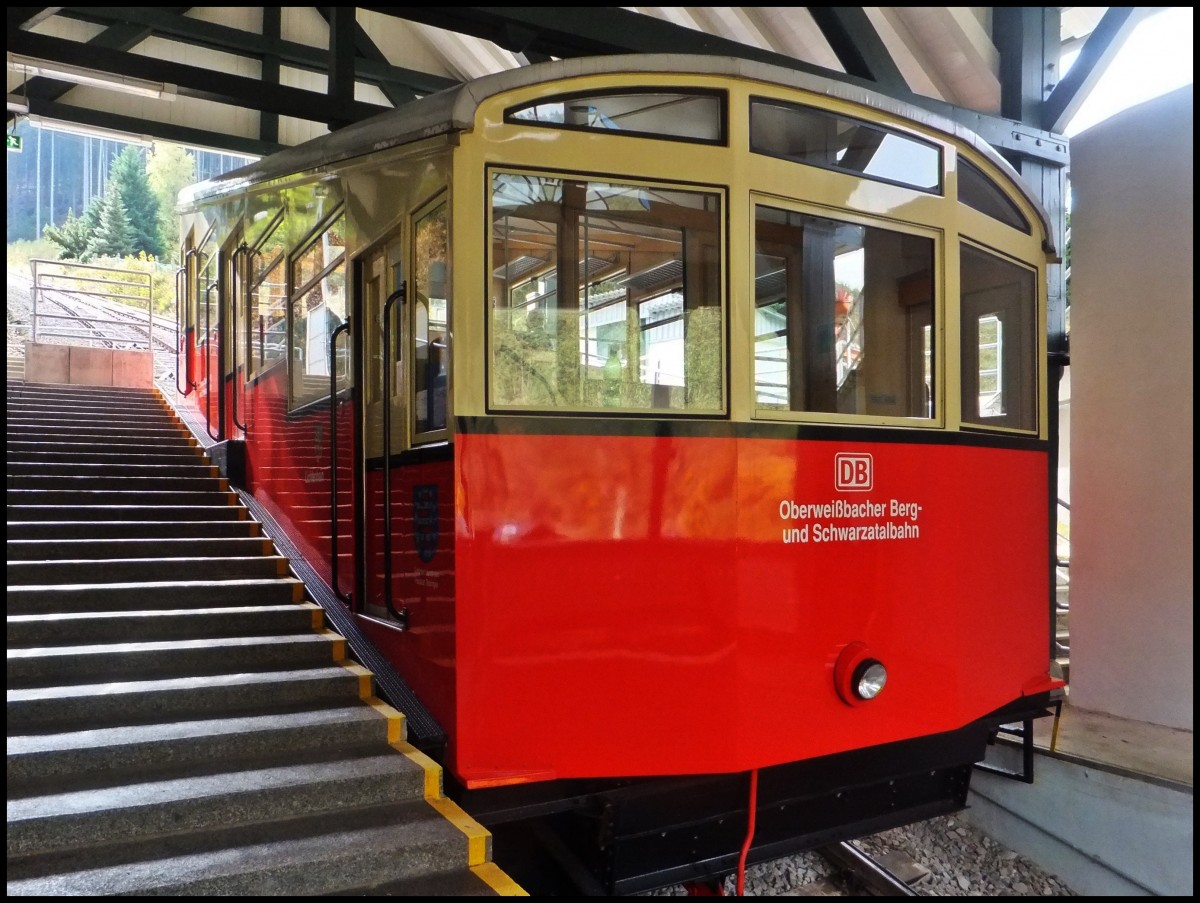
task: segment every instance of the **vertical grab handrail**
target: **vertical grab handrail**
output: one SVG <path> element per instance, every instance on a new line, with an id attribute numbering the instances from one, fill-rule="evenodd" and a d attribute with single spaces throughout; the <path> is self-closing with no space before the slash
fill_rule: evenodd
<path id="1" fill-rule="evenodd" d="M 393 601 L 391 474 L 391 421 L 390 417 L 391 403 L 391 312 L 393 304 L 398 300 L 404 300 L 406 296 L 406 282 L 402 282 L 397 290 L 388 297 L 383 305 L 382 320 L 383 365 L 382 384 L 383 406 L 382 419 L 383 441 L 383 494 L 384 516 L 383 548 L 384 566 L 384 600 L 387 611 L 395 619 L 402 630 L 407 630 L 409 613 L 407 608 L 395 609 Z"/>
<path id="2" fill-rule="evenodd" d="M 245 434 L 249 432 L 247 426 L 240 421 L 238 415 L 238 385 L 240 381 L 238 370 L 238 347 L 241 337 L 238 333 L 236 307 L 238 300 L 236 292 L 231 292 L 232 298 L 232 323 L 229 332 L 232 337 L 231 348 L 233 383 L 231 389 L 231 417 L 234 425 Z M 232 254 L 233 282 L 242 286 L 245 291 L 245 304 L 247 325 L 249 329 L 249 296 L 246 284 L 248 280 L 244 279 L 238 280 L 237 276 L 238 260 L 239 255 L 248 253 L 250 248 L 244 241 Z"/>
<path id="3" fill-rule="evenodd" d="M 341 593 L 338 582 L 339 535 L 337 473 L 337 429 L 336 414 L 338 405 L 337 386 L 336 347 L 338 338 L 341 333 L 349 331 L 352 322 L 348 319 L 334 328 L 330 334 L 328 361 L 330 372 L 330 436 L 329 440 L 330 464 L 331 558 L 331 582 L 333 591 L 340 600 L 348 605 L 352 605 L 352 598 Z"/>
<path id="4" fill-rule="evenodd" d="M 181 278 L 186 274 L 186 256 L 185 263 L 178 268 L 175 277 L 176 299 L 176 325 L 177 329 L 175 347 L 176 366 L 175 371 L 175 378 L 177 394 L 181 396 L 186 396 L 190 390 L 190 386 L 186 388 L 182 386 L 180 378 L 180 356 L 181 344 L 185 338 L 184 329 L 181 320 L 181 314 L 184 302 L 182 297 L 181 284 Z"/>
<path id="5" fill-rule="evenodd" d="M 187 379 L 187 387 L 184 391 L 185 395 L 193 389 L 200 389 L 200 384 L 192 380 L 192 373 L 197 370 L 194 364 L 196 346 L 196 342 L 188 342 L 184 347 L 184 372 Z M 191 246 L 184 257 L 184 304 L 187 305 L 187 265 L 188 258 L 201 256 L 199 250 Z M 187 336 L 187 306 L 183 310 L 175 312 L 182 320 L 182 330 Z"/>
<path id="6" fill-rule="evenodd" d="M 211 331 L 211 306 L 210 301 L 211 291 L 218 285 L 217 280 L 212 280 L 205 289 L 205 302 L 206 330 L 204 342 L 205 348 L 205 386 L 206 390 L 205 409 L 206 420 L 205 425 L 207 434 L 215 441 L 219 441 L 220 433 L 213 435 L 211 428 L 211 401 L 212 397 L 211 384 L 211 349 L 210 345 Z"/>
<path id="7" fill-rule="evenodd" d="M 184 293 L 181 304 L 177 303 L 177 343 L 186 340 L 187 298 L 187 275 L 188 262 L 191 257 L 200 255 L 198 249 L 192 247 L 185 253 L 182 268 L 184 275 Z M 184 346 L 184 367 L 187 384 L 183 392 L 184 396 L 198 387 L 198 383 L 191 380 L 193 353 L 193 342 L 188 342 Z"/>

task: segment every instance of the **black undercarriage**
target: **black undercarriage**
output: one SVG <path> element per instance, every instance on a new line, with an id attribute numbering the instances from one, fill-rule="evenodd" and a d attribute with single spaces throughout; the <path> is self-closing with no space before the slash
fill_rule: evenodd
<path id="1" fill-rule="evenodd" d="M 447 791 L 493 834 L 493 860 L 531 895 L 626 895 L 682 883 L 717 881 L 736 871 L 749 826 L 750 774 L 736 774 L 619 780 L 563 781 L 474 791 L 448 786 Z M 965 806 L 973 768 L 1001 725 L 1050 715 L 1050 693 L 1022 699 L 959 730 L 759 770 L 755 829 L 746 864 L 766 861 L 961 810 Z"/>

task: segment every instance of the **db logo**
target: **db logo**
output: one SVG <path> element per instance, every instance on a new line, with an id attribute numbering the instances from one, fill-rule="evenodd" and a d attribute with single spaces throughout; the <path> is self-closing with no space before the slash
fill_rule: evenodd
<path id="1" fill-rule="evenodd" d="M 873 459 L 870 454 L 838 453 L 835 457 L 835 489 L 845 491 L 864 491 L 871 490 L 873 485 Z"/>

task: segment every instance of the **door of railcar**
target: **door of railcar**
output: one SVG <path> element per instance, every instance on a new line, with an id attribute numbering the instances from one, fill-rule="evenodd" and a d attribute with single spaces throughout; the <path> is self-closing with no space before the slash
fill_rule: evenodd
<path id="1" fill-rule="evenodd" d="M 245 433 L 244 412 L 245 337 L 247 325 L 245 278 L 245 257 L 248 249 L 244 244 L 244 229 L 239 225 L 229 236 L 221 248 L 221 259 L 219 292 L 221 301 L 219 317 L 223 325 L 219 333 L 224 339 L 219 350 L 219 355 L 222 392 L 221 418 L 224 437 L 234 439 L 243 438 Z"/>
<path id="2" fill-rule="evenodd" d="M 453 486 L 449 431 L 450 386 L 447 205 L 443 196 L 415 210 L 403 229 L 398 229 L 359 259 L 356 321 L 365 325 L 356 339 L 360 368 L 357 377 L 363 409 L 359 442 L 363 472 L 356 492 L 358 582 L 362 614 L 399 628 L 420 627 L 423 644 L 436 626 L 448 622 L 453 598 Z M 426 661 L 441 656 L 435 651 L 425 650 L 414 654 Z"/>
<path id="3" fill-rule="evenodd" d="M 222 386 L 223 374 L 220 352 L 219 256 L 214 226 L 210 226 L 197 248 L 194 267 L 195 280 L 194 295 L 197 304 L 196 343 L 196 387 L 199 412 L 205 418 L 206 431 L 212 440 L 222 439 Z"/>
<path id="4" fill-rule="evenodd" d="M 356 483 L 355 559 L 359 568 L 356 583 L 363 613 L 403 626 L 405 615 L 397 608 L 390 608 L 381 584 L 388 567 L 384 554 L 389 516 L 383 505 L 382 463 L 387 452 L 403 450 L 406 436 L 403 369 L 406 359 L 403 353 L 404 322 L 407 311 L 406 286 L 403 279 L 402 234 L 399 230 L 362 258 L 358 264 L 358 293 L 353 322 L 365 325 L 356 336 L 358 370 L 356 375 L 362 406 L 362 431 L 355 444 L 362 450 L 358 460 L 366 462 Z"/>

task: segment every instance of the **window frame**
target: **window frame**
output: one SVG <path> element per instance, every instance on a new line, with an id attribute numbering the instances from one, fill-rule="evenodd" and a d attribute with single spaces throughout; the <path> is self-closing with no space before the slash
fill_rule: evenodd
<path id="1" fill-rule="evenodd" d="M 948 243 L 945 230 L 932 225 L 869 215 L 844 207 L 828 207 L 752 190 L 749 195 L 751 232 L 748 253 L 751 262 L 747 300 L 752 324 L 758 309 L 753 262 L 757 247 L 757 208 L 762 206 L 850 225 L 867 227 L 929 239 L 931 243 L 932 297 L 930 306 L 932 351 L 931 358 L 933 401 L 928 416 L 897 416 L 767 408 L 761 406 L 757 396 L 756 357 L 757 336 L 753 327 L 749 331 L 749 419 L 755 422 L 785 422 L 856 426 L 885 426 L 918 429 L 945 429 L 947 425 L 946 402 L 947 318 L 945 249 Z M 925 325 L 916 321 L 910 310 L 905 313 L 906 330 L 903 340 L 906 354 L 912 359 L 915 346 L 915 331 Z M 910 361 L 908 376 L 902 389 L 911 404 L 917 372 L 924 376 L 924 357 L 918 362 Z M 797 314 L 788 311 L 787 318 L 789 325 Z M 799 264 L 803 268 L 802 255 L 796 254 Z"/>
<path id="2" fill-rule="evenodd" d="M 451 197 L 448 188 L 444 188 L 412 210 L 408 218 L 407 232 L 411 243 L 407 283 L 409 288 L 405 305 L 408 309 L 404 318 L 403 335 L 395 339 L 402 344 L 405 361 L 402 365 L 405 371 L 405 405 L 408 409 L 408 447 L 413 448 L 446 442 L 450 437 L 453 420 L 454 358 L 453 336 L 452 257 L 452 212 Z M 446 292 L 446 320 L 444 328 L 446 345 L 446 379 L 443 417 L 445 421 L 443 426 L 432 429 L 418 429 L 417 389 L 417 312 L 419 305 L 419 282 L 417 246 L 420 224 L 436 213 L 443 210 L 446 233 L 446 250 L 445 271 L 443 280 Z"/>
<path id="3" fill-rule="evenodd" d="M 957 174 L 956 179 L 957 185 L 956 198 L 959 203 L 1010 229 L 1032 236 L 1032 224 L 1020 207 L 995 179 L 990 176 L 981 166 L 960 153 L 956 157 Z M 976 198 L 977 202 L 973 203 L 964 196 L 964 182 L 982 189 L 990 189 L 994 196 L 986 199 Z M 987 208 L 986 200 L 991 201 L 1009 214 L 1016 222 L 1009 221 Z M 971 173 L 969 180 L 964 180 L 963 173 Z"/>
<path id="4" fill-rule="evenodd" d="M 795 165 L 811 167 L 853 178 L 895 186 L 930 196 L 945 198 L 947 190 L 946 162 L 947 154 L 945 146 L 928 137 L 910 132 L 890 124 L 870 120 L 806 103 L 751 93 L 747 102 L 747 153 L 782 160 Z M 870 174 L 864 171 L 800 159 L 793 156 L 756 149 L 754 141 L 754 120 L 755 108 L 760 105 L 772 106 L 777 108 L 799 110 L 831 120 L 840 120 L 876 130 L 925 147 L 934 152 L 936 159 L 937 184 L 932 188 Z"/>
<path id="5" fill-rule="evenodd" d="M 1034 436 L 1040 435 L 1044 387 L 1041 361 L 1043 357 L 1044 326 L 1042 318 L 1044 303 L 1042 274 L 1039 268 L 960 233 L 957 244 L 959 279 L 959 368 L 956 378 L 959 383 L 958 427 L 962 432 Z M 965 249 L 986 255 L 996 261 L 1016 268 L 1030 276 L 1031 297 L 1029 306 L 1022 314 L 1030 319 L 1028 323 L 1006 324 L 1005 313 L 1022 313 L 1011 300 L 1000 313 L 990 312 L 974 318 L 975 324 L 990 316 L 998 316 L 1002 334 L 1017 334 L 1017 342 L 1021 339 L 1020 332 L 1027 330 L 1030 343 L 1027 366 L 1015 366 L 1011 357 L 1004 358 L 1003 337 L 997 363 L 1001 379 L 1013 378 L 1030 381 L 1028 400 L 1033 404 L 1029 414 L 1030 426 L 1013 426 L 1009 422 L 1020 413 L 1000 415 L 990 424 L 979 414 L 968 420 L 966 406 L 973 387 L 977 411 L 980 368 L 980 360 L 977 324 L 971 341 L 967 342 L 968 311 L 963 292 L 962 257 Z M 966 379 L 969 364 L 973 366 L 971 380 Z"/>
<path id="6" fill-rule="evenodd" d="M 346 291 L 350 293 L 349 253 L 345 245 L 339 258 L 323 267 L 312 277 L 299 287 L 294 284 L 295 262 L 312 247 L 340 216 L 347 216 L 347 206 L 344 200 L 339 199 L 334 205 L 287 254 L 287 285 L 288 289 L 287 318 L 287 382 L 288 414 L 295 414 L 329 402 L 331 397 L 328 392 L 313 398 L 307 398 L 297 402 L 295 395 L 295 334 L 294 309 L 296 301 L 339 265 L 347 266 Z"/>
<path id="7" fill-rule="evenodd" d="M 727 147 L 729 142 L 729 93 L 725 89 L 644 85 L 559 93 L 504 108 L 503 121 L 506 126 L 522 126 L 555 129 L 565 131 L 669 141 L 710 146 Z M 515 115 L 523 110 L 542 105 L 562 103 L 596 97 L 632 96 L 641 94 L 671 94 L 683 97 L 707 97 L 716 100 L 718 108 L 717 115 L 718 137 L 709 139 L 635 130 L 601 129 L 585 125 L 549 122 L 519 118 Z"/>
<path id="8" fill-rule="evenodd" d="M 281 229 L 285 229 L 287 209 L 281 205 L 256 240 L 249 248 L 246 264 L 247 270 L 246 286 L 247 300 L 247 332 L 246 336 L 247 350 L 247 384 L 253 384 L 264 375 L 279 366 L 279 361 L 290 357 L 290 334 L 286 332 L 290 313 L 291 299 L 288 292 L 289 252 L 285 246 L 264 265 L 262 278 L 256 279 L 253 269 L 253 262 L 265 244 Z M 254 359 L 253 348 L 254 330 L 249 315 L 249 299 L 275 268 L 284 267 L 283 284 L 285 303 L 285 336 L 287 347 L 282 357 L 268 362 L 261 358 L 257 367 L 250 366 Z"/>
<path id="9" fill-rule="evenodd" d="M 495 374 L 496 332 L 493 303 L 487 302 L 484 333 L 485 367 L 484 391 L 485 409 L 489 415 L 512 415 L 519 414 L 559 417 L 618 417 L 672 420 L 677 419 L 728 420 L 731 416 L 731 356 L 729 350 L 731 336 L 730 257 L 730 187 L 725 184 L 678 182 L 662 179 L 655 180 L 607 172 L 581 172 L 492 164 L 485 167 L 484 179 L 485 191 L 485 298 L 493 298 L 492 281 L 500 263 L 495 258 L 496 241 L 494 237 L 495 213 L 493 183 L 496 174 L 555 180 L 563 183 L 578 182 L 588 186 L 595 184 L 713 196 L 716 201 L 714 243 L 717 253 L 716 287 L 720 329 L 719 404 L 717 410 L 693 410 L 658 407 L 641 408 L 588 406 L 581 403 L 570 406 L 507 405 L 495 402 Z M 527 282 L 559 268 L 556 257 L 553 266 L 535 267 Z M 635 307 L 653 298 L 648 292 L 630 303 Z M 641 332 L 664 324 L 657 321 L 640 327 Z M 607 215 L 620 219 L 620 211 L 613 211 Z M 602 309 L 607 305 L 586 308 L 590 312 Z M 552 292 L 557 296 L 558 284 Z"/>

